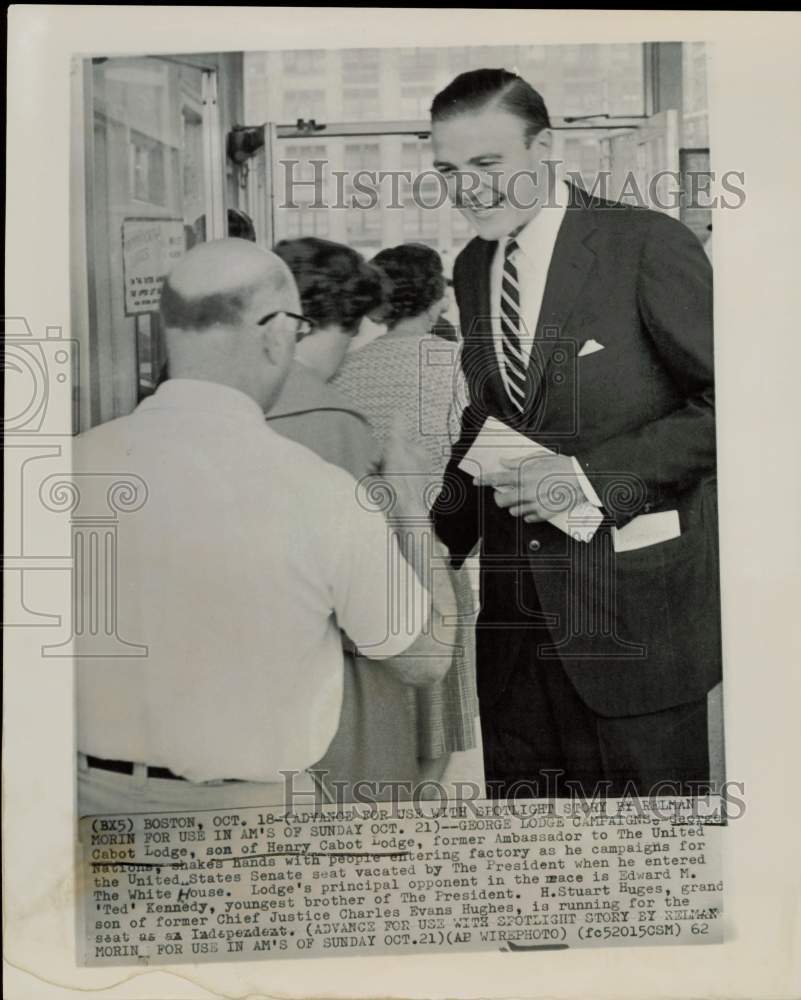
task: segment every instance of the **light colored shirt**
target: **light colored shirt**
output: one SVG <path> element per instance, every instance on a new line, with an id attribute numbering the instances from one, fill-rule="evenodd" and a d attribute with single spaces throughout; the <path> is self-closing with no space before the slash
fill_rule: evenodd
<path id="1" fill-rule="evenodd" d="M 565 215 L 567 201 L 564 197 L 561 204 L 552 206 L 545 204 L 515 237 L 518 247 L 513 253 L 511 258 L 516 268 L 520 294 L 520 344 L 525 360 L 529 360 L 542 304 L 548 273 L 558 233 Z M 500 240 L 491 265 L 490 288 L 493 338 L 499 367 L 505 381 L 506 379 L 500 319 L 501 313 L 501 289 L 507 243 L 511 237 Z"/>
<path id="2" fill-rule="evenodd" d="M 520 326 L 519 333 L 520 347 L 527 363 L 530 358 L 549 270 L 558 234 L 567 208 L 568 198 L 564 192 L 558 205 L 545 205 L 515 237 L 518 246 L 511 258 L 517 272 L 520 300 Z M 513 238 L 508 236 L 499 241 L 491 266 L 490 283 L 490 297 L 493 338 L 498 366 L 505 385 L 507 381 L 500 320 L 501 312 L 501 290 L 507 243 Z M 579 484 L 587 499 L 594 505 L 600 507 L 601 501 L 582 469 L 577 459 L 571 458 Z"/>
<path id="3" fill-rule="evenodd" d="M 428 595 L 401 554 L 382 514 L 358 503 L 354 478 L 268 428 L 258 403 L 236 390 L 209 382 L 170 379 L 130 415 L 89 431 L 74 442 L 75 471 L 134 473 L 146 482 L 149 497 L 140 510 L 119 515 L 118 632 L 124 640 L 148 645 L 146 658 L 78 659 L 78 749 L 86 754 L 163 766 L 191 780 L 231 779 L 281 781 L 280 770 L 305 768 L 322 757 L 337 728 L 343 689 L 342 629 L 370 659 L 396 656 L 411 645 L 427 622 Z M 401 603 L 400 626 L 392 624 L 398 609 L 389 597 L 388 581 L 395 578 Z"/>

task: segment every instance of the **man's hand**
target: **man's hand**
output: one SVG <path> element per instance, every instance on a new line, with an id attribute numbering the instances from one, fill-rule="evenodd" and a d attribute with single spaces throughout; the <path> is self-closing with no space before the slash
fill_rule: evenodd
<path id="1" fill-rule="evenodd" d="M 394 500 L 386 519 L 393 530 L 402 554 L 428 592 L 431 601 L 429 625 L 406 651 L 393 659 L 390 668 L 402 683 L 415 685 L 429 684 L 442 678 L 450 667 L 459 612 L 449 573 L 442 570 L 449 562 L 448 554 L 435 537 L 427 504 L 427 494 L 433 480 L 428 455 L 404 435 L 402 418 L 395 418 L 383 457 L 383 467 L 377 481 L 391 490 Z"/>
<path id="2" fill-rule="evenodd" d="M 501 459 L 504 470 L 493 473 L 484 474 L 474 480 L 475 485 L 492 487 L 495 491 L 495 501 L 499 507 L 507 509 L 512 516 L 521 517 L 527 522 L 548 520 L 558 513 L 569 511 L 586 500 L 577 477 L 572 459 L 563 455 L 544 455 L 522 459 Z"/>

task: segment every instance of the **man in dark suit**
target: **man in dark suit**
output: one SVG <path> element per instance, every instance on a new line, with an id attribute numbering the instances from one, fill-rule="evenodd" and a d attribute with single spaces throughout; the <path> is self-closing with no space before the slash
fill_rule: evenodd
<path id="1" fill-rule="evenodd" d="M 454 279 L 464 343 L 462 362 L 471 397 L 434 512 L 435 525 L 458 565 L 480 540 L 481 602 L 477 641 L 479 694 L 489 795 L 645 794 L 698 791 L 709 780 L 707 694 L 720 679 L 720 647 L 710 264 L 688 228 L 664 214 L 603 200 L 561 180 L 551 158 L 551 125 L 542 98 L 526 81 L 501 69 L 464 73 L 436 96 L 431 109 L 435 166 L 447 180 L 453 201 L 478 231 L 456 261 Z M 492 473 L 463 461 L 489 416 L 551 451 L 523 461 L 518 457 Z M 551 522 L 558 515 L 587 530 L 581 541 Z"/>

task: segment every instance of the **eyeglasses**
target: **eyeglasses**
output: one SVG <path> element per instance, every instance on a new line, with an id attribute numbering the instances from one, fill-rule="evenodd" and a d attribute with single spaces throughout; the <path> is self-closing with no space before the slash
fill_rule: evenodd
<path id="1" fill-rule="evenodd" d="M 314 331 L 315 325 L 314 321 L 302 315 L 285 310 L 279 310 L 266 315 L 258 321 L 257 325 L 265 325 L 277 316 L 284 315 L 296 321 L 296 341 L 300 341 L 309 335 Z"/>

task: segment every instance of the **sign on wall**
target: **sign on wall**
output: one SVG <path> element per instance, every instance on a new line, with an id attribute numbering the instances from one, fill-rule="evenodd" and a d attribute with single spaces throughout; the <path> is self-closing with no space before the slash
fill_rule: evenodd
<path id="1" fill-rule="evenodd" d="M 163 279 L 185 252 L 184 224 L 182 219 L 162 218 L 129 218 L 122 221 L 123 268 L 125 312 L 128 317 L 157 311 Z"/>

